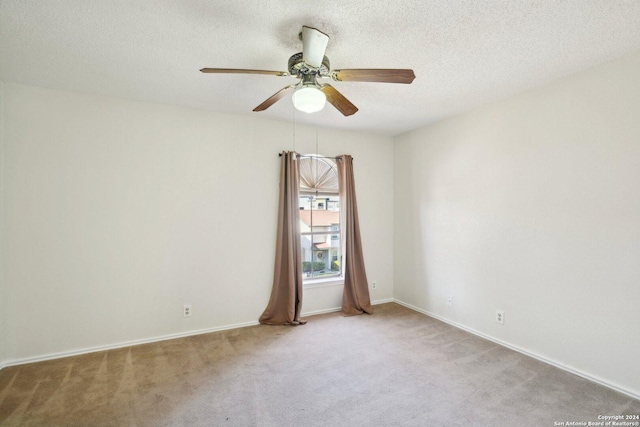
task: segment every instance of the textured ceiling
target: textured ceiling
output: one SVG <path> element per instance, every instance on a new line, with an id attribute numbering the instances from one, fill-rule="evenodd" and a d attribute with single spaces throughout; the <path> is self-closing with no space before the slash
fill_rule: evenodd
<path id="1" fill-rule="evenodd" d="M 345 118 L 329 105 L 320 113 L 308 114 L 295 111 L 295 123 L 299 123 L 395 135 L 640 49 L 640 0 L 469 0 L 367 1 L 360 0 L 288 1 L 262 0 L 249 1 L 159 0 L 0 0 L 0 78 L 7 82 L 213 110 L 223 112 L 292 121 L 294 114 L 290 98 L 281 100 L 266 111 L 253 114 L 252 109 L 294 79 L 262 75 L 223 75 L 201 74 L 198 70 L 204 67 L 286 70 L 288 57 L 302 49 L 297 36 L 302 25 L 314 26 L 330 36 L 326 54 L 334 68 L 413 68 L 417 77 L 411 85 L 335 81 L 334 86 L 361 109 L 353 116 Z"/>

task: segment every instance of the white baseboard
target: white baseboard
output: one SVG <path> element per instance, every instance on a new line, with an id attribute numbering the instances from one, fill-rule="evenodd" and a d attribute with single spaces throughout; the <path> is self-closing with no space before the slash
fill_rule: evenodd
<path id="1" fill-rule="evenodd" d="M 57 359 L 91 353 L 150 343 L 174 339 L 220 331 L 258 325 L 258 321 L 247 322 L 228 325 L 204 329 L 185 332 L 123 342 L 107 345 L 91 347 L 62 352 L 52 353 L 40 356 L 30 357 L 3 361 L 0 365 L 0 370 L 6 367 Z M 340 311 L 341 307 L 332 308 L 301 313 L 302 317 L 310 316 Z M 372 302 L 373 305 L 395 301 L 392 298 Z"/>
<path id="2" fill-rule="evenodd" d="M 465 331 L 530 357 L 596 383 L 638 400 L 640 400 L 640 393 L 627 389 L 598 377 L 587 373 L 554 360 L 541 356 L 534 352 L 530 351 L 488 335 L 425 310 L 399 300 L 393 299 L 394 302 L 410 309 L 426 315 Z"/>
<path id="3" fill-rule="evenodd" d="M 216 327 L 179 333 L 171 334 L 144 339 L 134 340 L 101 346 L 97 346 L 62 352 L 52 353 L 40 356 L 31 357 L 9 360 L 0 365 L 0 369 L 6 367 L 38 362 L 62 358 L 97 352 L 150 343 L 174 339 L 220 331 L 258 325 L 259 321 L 253 321 Z"/>
<path id="4" fill-rule="evenodd" d="M 336 307 L 332 308 L 301 313 L 301 317 L 306 317 L 316 315 L 329 313 L 334 312 L 341 311 L 342 307 Z M 394 298 L 388 298 L 386 299 L 379 300 L 373 301 L 371 303 L 372 305 L 376 305 L 386 303 L 394 302 Z"/>
<path id="5" fill-rule="evenodd" d="M 341 311 L 341 307 L 335 307 L 333 308 L 325 309 L 306 312 L 302 312 L 300 316 L 305 317 L 317 315 Z"/>

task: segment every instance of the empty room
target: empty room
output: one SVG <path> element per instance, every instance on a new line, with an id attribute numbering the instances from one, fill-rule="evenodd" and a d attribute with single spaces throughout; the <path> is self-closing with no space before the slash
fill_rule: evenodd
<path id="1" fill-rule="evenodd" d="M 0 426 L 640 426 L 640 2 L 628 0 L 514 1 L 297 2 L 1 0 L 0 11 Z"/>

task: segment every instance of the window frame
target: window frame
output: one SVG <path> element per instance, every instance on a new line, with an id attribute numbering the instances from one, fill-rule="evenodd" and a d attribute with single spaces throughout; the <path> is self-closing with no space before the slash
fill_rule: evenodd
<path id="1" fill-rule="evenodd" d="M 303 285 L 307 285 L 315 287 L 330 286 L 340 285 L 344 283 L 342 244 L 342 240 L 340 206 L 340 195 L 337 187 L 335 191 L 331 191 L 312 189 L 301 190 L 299 196 L 299 211 L 308 210 L 303 208 L 302 200 L 308 197 L 309 215 L 309 231 L 304 231 L 300 230 L 300 236 L 301 246 L 304 237 L 308 237 L 310 242 L 311 258 L 311 274 L 313 274 L 313 267 L 315 260 L 313 247 L 314 243 L 314 237 L 319 236 L 326 236 L 325 240 L 330 246 L 327 252 L 327 257 L 329 261 L 329 267 L 334 262 L 333 258 L 334 248 L 330 243 L 337 240 L 339 245 L 336 246 L 339 268 L 334 274 L 329 273 L 321 276 L 311 276 L 307 277 L 303 265 Z M 324 211 L 329 211 L 336 212 L 331 205 L 338 202 L 338 222 L 339 223 L 314 227 L 328 227 L 326 230 L 314 231 L 313 218 L 313 212 Z M 317 161 L 321 161 L 331 168 L 337 180 L 337 165 L 332 161 L 324 157 L 315 155 L 305 155 L 301 158 L 315 159 Z M 323 209 L 316 208 L 320 204 L 319 199 L 323 205 Z M 301 263 L 307 262 L 302 256 Z M 324 197 L 332 199 L 330 200 L 322 200 Z M 304 178 L 301 176 L 301 183 Z M 303 220 L 300 218 L 301 225 Z M 337 235 L 337 239 L 333 238 Z"/>

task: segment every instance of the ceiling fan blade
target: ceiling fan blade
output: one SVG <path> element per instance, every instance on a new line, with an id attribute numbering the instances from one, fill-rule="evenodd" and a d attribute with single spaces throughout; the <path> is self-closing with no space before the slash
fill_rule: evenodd
<path id="1" fill-rule="evenodd" d="M 328 101 L 345 116 L 349 116 L 352 115 L 358 111 L 358 108 L 354 105 L 345 97 L 337 90 L 332 86 L 328 84 L 321 85 L 321 90 L 326 96 Z"/>
<path id="2" fill-rule="evenodd" d="M 410 84 L 415 78 L 414 70 L 408 69 L 345 69 L 341 70 L 335 70 L 331 73 L 333 80 L 344 81 L 377 82 Z"/>
<path id="3" fill-rule="evenodd" d="M 274 94 L 258 106 L 252 110 L 255 112 L 264 111 L 276 102 L 295 89 L 296 85 L 292 83 L 292 85 L 287 86 Z"/>
<path id="4" fill-rule="evenodd" d="M 329 38 L 329 36 L 314 28 L 303 26 L 301 36 L 303 44 L 303 61 L 313 67 L 319 68 L 322 64 Z"/>
<path id="5" fill-rule="evenodd" d="M 279 71 L 262 70 L 240 69 L 213 68 L 202 68 L 200 71 L 203 73 L 220 73 L 243 74 L 262 74 L 280 76 L 288 76 L 290 73 Z"/>

